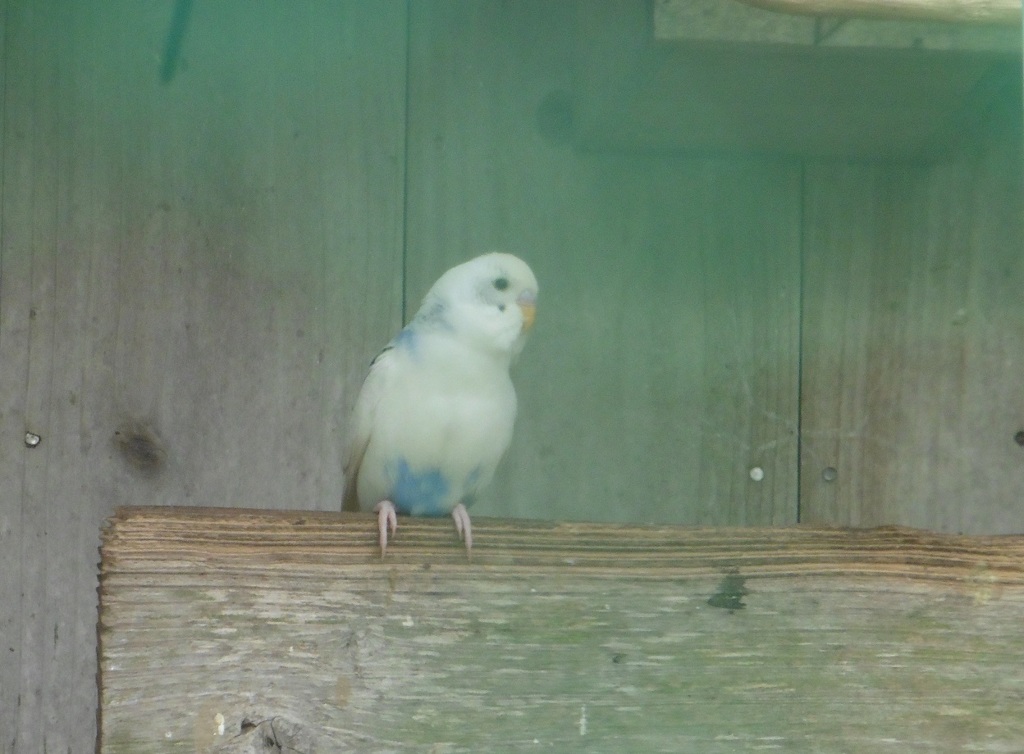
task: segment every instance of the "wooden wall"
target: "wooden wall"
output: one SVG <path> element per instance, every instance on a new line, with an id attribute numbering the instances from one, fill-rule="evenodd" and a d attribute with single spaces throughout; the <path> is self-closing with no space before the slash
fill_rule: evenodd
<path id="1" fill-rule="evenodd" d="M 1019 99 L 993 115 L 992 129 L 936 165 L 891 165 L 739 155 L 713 156 L 581 151 L 573 139 L 577 9 L 571 2 L 336 2 L 252 5 L 241 0 L 194 3 L 175 77 L 161 84 L 160 69 L 174 2 L 0 0 L 0 167 L 0 752 L 89 751 L 95 727 L 96 548 L 103 520 L 120 504 L 168 503 L 336 510 L 341 492 L 340 454 L 347 409 L 373 355 L 444 267 L 489 248 L 503 248 L 528 258 L 542 283 L 539 324 L 516 370 L 522 414 L 512 451 L 477 514 L 587 520 L 766 525 L 808 520 L 861 525 L 899 523 L 958 532 L 1024 531 L 1024 451 L 1012 438 L 1024 425 L 1024 280 Z"/>
<path id="2" fill-rule="evenodd" d="M 96 565 L 100 526 L 118 504 L 141 503 L 339 509 L 344 413 L 368 360 L 366 343 L 383 344 L 400 321 L 404 163 L 406 18 L 404 2 L 343 2 L 252 4 L 243 0 L 194 3 L 177 76 L 166 85 L 160 82 L 161 60 L 174 2 L 2 2 L 4 92 L 0 280 L 0 729 L 0 752 L 89 752 L 95 728 Z M 36 448 L 25 447 L 26 430 L 43 438 Z M 114 437 L 130 437 L 127 454 Z"/>
<path id="3" fill-rule="evenodd" d="M 799 303 L 800 165 L 765 159 L 696 159 L 581 153 L 572 144 L 575 7 L 539 0 L 495 5 L 437 2 L 411 5 L 408 201 L 409 290 L 424 291 L 439 270 L 481 248 L 504 247 L 533 262 L 541 285 L 538 325 L 517 369 L 522 415 L 511 455 L 479 510 L 491 514 L 567 519 L 763 525 L 795 521 Z M 764 481 L 749 478 L 753 467 L 763 468 Z"/>
<path id="4" fill-rule="evenodd" d="M 854 525 L 901 524 L 953 532 L 1019 532 L 1024 530 L 1024 433 L 1024 286 L 1024 209 L 1019 98 L 992 110 L 983 143 L 972 143 L 935 165 L 809 164 L 806 171 L 801 449 L 801 520 Z"/>

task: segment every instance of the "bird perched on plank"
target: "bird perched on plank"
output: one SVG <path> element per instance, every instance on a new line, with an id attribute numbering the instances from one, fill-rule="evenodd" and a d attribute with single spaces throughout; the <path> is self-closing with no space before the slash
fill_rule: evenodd
<path id="1" fill-rule="evenodd" d="M 519 354 L 535 316 L 538 288 L 537 280 L 527 264 L 511 254 L 496 252 L 482 255 L 446 271 L 428 292 L 413 320 L 395 336 L 373 362 L 356 401 L 349 432 L 343 509 L 377 512 L 382 558 L 397 527 L 397 514 L 425 516 L 451 515 L 469 554 L 473 537 L 467 507 L 491 479 L 511 440 L 518 402 L 509 374 L 510 365 Z"/>

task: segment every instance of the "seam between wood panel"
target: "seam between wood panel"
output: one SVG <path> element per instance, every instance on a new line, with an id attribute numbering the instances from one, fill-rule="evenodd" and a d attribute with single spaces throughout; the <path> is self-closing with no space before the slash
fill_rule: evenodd
<path id="1" fill-rule="evenodd" d="M 798 239 L 798 281 L 797 375 L 796 429 L 796 506 L 795 517 L 798 524 L 803 520 L 802 459 L 803 449 L 803 416 L 804 324 L 806 286 L 805 275 L 806 233 L 806 204 L 807 200 L 806 169 L 806 160 L 800 160 L 799 166 Z"/>
<path id="2" fill-rule="evenodd" d="M 7 104 L 7 51 L 9 47 L 7 37 L 9 32 L 8 15 L 8 4 L 6 0 L 0 0 L 0 271 L 2 266 L 4 247 L 4 233 L 6 170 L 6 126 L 8 109 Z M 2 329 L 0 329 L 0 336 L 2 336 Z"/>
<path id="3" fill-rule="evenodd" d="M 405 62 L 404 91 L 402 178 L 402 191 L 401 266 L 401 318 L 400 327 L 406 323 L 408 315 L 408 237 L 409 215 L 410 132 L 411 48 L 411 39 L 412 13 L 411 0 L 405 0 Z"/>
<path id="4" fill-rule="evenodd" d="M 3 256 L 3 219 L 5 174 L 7 134 L 7 31 L 10 27 L 7 23 L 7 0 L 0 0 L 0 31 L 0 54 L 0 114 L 3 114 L 0 118 L 0 268 L 2 268 Z"/>

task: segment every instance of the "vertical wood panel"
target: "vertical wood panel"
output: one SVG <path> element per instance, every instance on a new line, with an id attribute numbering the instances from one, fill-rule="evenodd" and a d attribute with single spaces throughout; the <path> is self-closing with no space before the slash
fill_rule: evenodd
<path id="1" fill-rule="evenodd" d="M 574 2 L 440 3 L 413 4 L 410 31 L 408 299 L 412 307 L 444 268 L 482 251 L 499 247 L 524 256 L 534 267 L 541 285 L 539 321 L 515 374 L 520 396 L 520 416 L 513 446 L 491 490 L 474 510 L 490 514 L 570 519 L 733 524 L 791 523 L 796 517 L 796 418 L 799 250 L 799 169 L 790 162 L 583 153 L 573 146 L 573 69 L 578 21 Z M 765 471 L 761 483 L 749 478 L 753 466 Z"/>
<path id="2" fill-rule="evenodd" d="M 3 190 L 0 221 L 0 345 L 0 417 L 3 427 L 0 457 L 0 590 L 0 624 L 3 628 L 3 656 L 0 663 L 0 727 L 3 750 L 17 752 L 25 729 L 32 728 L 31 742 L 47 725 L 56 708 L 49 708 L 44 697 L 51 663 L 53 634 L 46 610 L 35 598 L 49 589 L 52 554 L 47 537 L 53 511 L 45 502 L 46 450 L 27 451 L 24 441 L 26 429 L 37 430 L 47 422 L 49 376 L 39 355 L 53 350 L 53 280 L 57 170 L 54 154 L 59 95 L 57 86 L 58 44 L 57 25 L 38 22 L 54 10 L 47 4 L 10 3 L 6 6 L 4 25 Z M 17 88 L 30 96 L 16 96 Z"/>
<path id="3" fill-rule="evenodd" d="M 0 253 L 0 536 L 2 656 L 0 660 L 0 751 L 91 751 L 95 732 L 95 570 L 100 526 L 116 505 L 138 502 L 335 509 L 341 504 L 341 449 L 347 408 L 370 355 L 400 322 L 405 94 L 405 3 L 399 2 L 252 5 L 244 2 L 194 3 L 176 78 L 162 86 L 158 71 L 174 2 L 53 4 L 41 0 L 6 0 L 4 8 L 2 246 Z M 142 427 L 160 438 L 165 460 L 155 465 L 134 465 L 114 441 L 115 431 Z M 35 450 L 23 445 L 26 427 L 43 437 Z"/>
<path id="4" fill-rule="evenodd" d="M 1024 206 L 1022 199 L 1019 115 L 1003 114 L 987 144 L 936 166 L 814 165 L 808 172 L 803 381 L 802 507 L 806 520 L 858 525 L 901 524 L 958 532 L 1010 532 L 1023 530 L 1024 450 L 1013 439 L 1024 426 L 1024 397 L 1019 379 L 1024 362 Z M 834 482 L 822 478 L 826 467 L 837 470 Z"/>

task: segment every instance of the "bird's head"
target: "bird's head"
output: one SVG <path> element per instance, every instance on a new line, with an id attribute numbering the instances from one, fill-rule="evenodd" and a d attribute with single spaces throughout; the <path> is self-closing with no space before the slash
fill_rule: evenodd
<path id="1" fill-rule="evenodd" d="M 538 284 L 529 266 L 515 255 L 492 251 L 450 269 L 439 278 L 425 298 L 417 317 L 425 322 L 432 320 L 479 347 L 516 356 L 522 348 L 527 331 L 532 327 L 536 312 Z"/>

